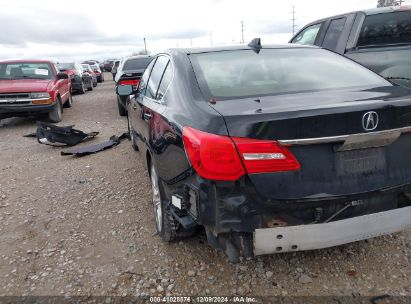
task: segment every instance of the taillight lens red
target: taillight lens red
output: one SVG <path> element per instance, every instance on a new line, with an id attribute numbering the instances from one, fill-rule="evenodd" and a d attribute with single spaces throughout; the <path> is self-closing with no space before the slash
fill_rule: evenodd
<path id="1" fill-rule="evenodd" d="M 259 140 L 244 138 L 232 138 L 208 133 L 189 127 L 184 127 L 183 132 L 183 139 L 186 152 L 193 167 L 200 176 L 206 179 L 233 181 L 238 179 L 245 174 L 264 173 L 296 170 L 300 170 L 300 164 L 288 149 L 279 145 L 276 141 Z"/>
<path id="2" fill-rule="evenodd" d="M 139 80 L 137 79 L 133 80 L 120 80 L 119 85 L 127 85 L 138 86 L 139 84 Z"/>
<path id="3" fill-rule="evenodd" d="M 186 152 L 193 167 L 200 176 L 206 179 L 217 180 L 228 180 L 233 181 L 238 179 L 245 174 L 244 168 L 242 164 L 234 144 L 230 138 L 226 136 L 221 136 L 204 132 L 188 127 L 184 127 L 183 132 L 183 139 Z"/>
<path id="4" fill-rule="evenodd" d="M 286 171 L 299 170 L 301 166 L 292 153 L 287 148 L 280 145 L 276 141 L 250 139 L 246 138 L 232 138 L 236 145 L 246 169 L 247 173 L 251 174 L 256 173 L 262 173 Z"/>

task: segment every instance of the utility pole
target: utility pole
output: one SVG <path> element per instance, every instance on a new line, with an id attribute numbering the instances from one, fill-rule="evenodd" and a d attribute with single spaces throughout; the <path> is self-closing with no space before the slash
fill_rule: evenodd
<path id="1" fill-rule="evenodd" d="M 209 35 L 210 33 L 210 44 L 213 45 L 212 31 L 210 31 Z"/>
<path id="2" fill-rule="evenodd" d="M 295 19 L 296 21 L 295 16 L 296 12 L 295 11 L 295 6 L 292 6 L 292 20 L 291 18 L 292 22 L 292 27 L 293 37 L 295 33 L 296 24 L 295 23 Z"/>
<path id="3" fill-rule="evenodd" d="M 147 51 L 146 42 L 146 38 L 143 38 L 144 41 L 145 53 L 147 56 Z"/>
<path id="4" fill-rule="evenodd" d="M 242 39 L 241 37 L 242 41 L 242 44 L 244 44 L 244 23 L 245 22 L 241 21 L 241 35 Z"/>

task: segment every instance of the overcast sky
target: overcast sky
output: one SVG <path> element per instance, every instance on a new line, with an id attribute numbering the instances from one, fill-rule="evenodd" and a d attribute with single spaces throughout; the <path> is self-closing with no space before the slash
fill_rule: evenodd
<path id="1" fill-rule="evenodd" d="M 33 58 L 51 59 L 60 61 L 94 59 L 98 60 L 126 56 L 144 48 L 143 38 L 146 38 L 148 50 L 154 53 L 170 47 L 210 46 L 211 42 L 215 45 L 239 43 L 241 39 L 241 21 L 244 21 L 244 34 L 246 43 L 255 37 L 261 37 L 263 43 L 285 43 L 292 37 L 292 6 L 295 5 L 297 29 L 317 19 L 351 11 L 376 7 L 377 0 L 348 0 L 342 1 L 310 0 L 277 1 L 266 0 L 160 0 L 140 1 L 136 0 L 96 1 L 73 0 L 69 1 L 43 0 L 0 0 L 0 59 Z"/>

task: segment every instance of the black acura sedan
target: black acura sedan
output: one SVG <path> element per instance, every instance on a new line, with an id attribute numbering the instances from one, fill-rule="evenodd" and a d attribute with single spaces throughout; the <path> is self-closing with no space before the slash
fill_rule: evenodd
<path id="1" fill-rule="evenodd" d="M 411 91 L 394 85 L 368 69 L 344 57 L 320 48 L 294 45 L 262 46 L 257 39 L 248 46 L 227 47 L 204 49 L 172 49 L 154 57 L 144 73 L 136 92 L 131 86 L 118 86 L 119 95 L 133 94 L 128 100 L 128 119 L 132 145 L 139 150 L 150 175 L 156 226 L 159 234 L 166 242 L 192 235 L 198 226 L 203 226 L 209 243 L 214 247 L 225 251 L 232 262 L 257 255 L 330 247 L 395 232 L 411 227 L 411 162 L 408 157 L 411 150 Z"/>

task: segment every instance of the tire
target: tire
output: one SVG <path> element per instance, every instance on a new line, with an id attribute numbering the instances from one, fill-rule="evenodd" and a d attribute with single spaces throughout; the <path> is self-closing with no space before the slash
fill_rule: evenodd
<path id="1" fill-rule="evenodd" d="M 79 91 L 80 94 L 85 94 L 86 92 L 86 90 L 84 82 L 82 81 L 81 89 Z"/>
<path id="2" fill-rule="evenodd" d="M 195 233 L 196 229 L 194 228 L 187 230 L 182 227 L 172 216 L 169 210 L 165 207 L 166 202 L 164 198 L 165 197 L 164 192 L 161 181 L 156 172 L 154 165 L 151 163 L 149 167 L 150 173 L 150 179 L 152 187 L 152 199 L 155 219 L 157 234 L 164 240 L 162 241 L 170 242 L 191 236 Z"/>
<path id="3" fill-rule="evenodd" d="M 61 122 L 62 118 L 62 112 L 63 108 L 62 107 L 61 100 L 58 98 L 56 105 L 53 108 L 48 114 L 47 119 L 50 122 L 56 123 Z"/>
<path id="4" fill-rule="evenodd" d="M 93 80 L 93 87 L 97 87 L 98 83 L 96 79 L 95 83 Z"/>
<path id="5" fill-rule="evenodd" d="M 73 103 L 72 95 L 73 94 L 69 93 L 70 94 L 68 100 L 64 103 L 63 107 L 67 108 L 71 108 Z"/>
<path id="6" fill-rule="evenodd" d="M 123 105 L 122 104 L 119 97 L 117 96 L 118 109 L 120 117 L 121 116 L 125 116 L 127 115 L 127 111 Z"/>
<path id="7" fill-rule="evenodd" d="M 134 133 L 134 130 L 132 128 L 129 117 L 128 116 L 127 114 L 128 126 L 129 135 L 132 147 L 135 151 L 138 151 L 138 147 L 136 141 Z"/>
<path id="8" fill-rule="evenodd" d="M 93 91 L 93 82 L 91 78 L 90 83 L 90 84 L 88 88 L 86 89 L 89 91 Z"/>

